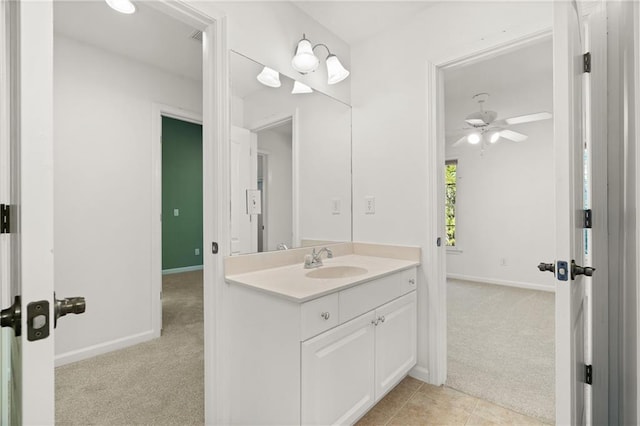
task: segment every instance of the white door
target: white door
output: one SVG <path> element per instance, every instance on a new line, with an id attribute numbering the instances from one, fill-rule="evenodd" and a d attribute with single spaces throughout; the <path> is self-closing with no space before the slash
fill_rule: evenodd
<path id="1" fill-rule="evenodd" d="M 583 234 L 581 221 L 583 205 L 583 155 L 584 127 L 583 82 L 583 29 L 579 4 L 574 2 L 554 2 L 554 25 L 553 29 L 554 59 L 554 128 L 556 191 L 556 259 L 555 265 L 556 283 L 556 424 L 584 425 L 587 418 L 585 407 L 585 387 L 584 344 L 586 321 L 585 277 L 581 275 L 572 276 L 572 260 L 578 265 L 584 266 Z"/>
<path id="2" fill-rule="evenodd" d="M 3 204 L 12 204 L 10 233 L 1 235 L 0 256 L 3 268 L 0 278 L 2 308 L 7 310 L 17 292 L 21 293 L 21 335 L 13 338 L 14 332 L 7 327 L 3 327 L 3 349 L 10 343 L 9 357 L 3 357 L 3 374 L 12 365 L 9 384 L 3 383 L 2 408 L 9 407 L 14 424 L 54 424 L 53 253 L 53 219 L 52 126 L 53 26 L 51 1 L 30 1 L 8 2 L 2 1 L 2 53 L 0 69 L 2 73 L 2 94 L 11 93 L 10 97 L 3 96 L 1 145 L 3 157 L 11 150 L 9 166 L 3 169 Z M 29 322 L 35 326 L 29 331 Z M 13 389 L 8 395 L 6 389 Z"/>
<path id="3" fill-rule="evenodd" d="M 248 214 L 247 207 L 247 189 L 257 189 L 257 139 L 255 134 L 246 129 L 235 126 L 231 126 L 230 148 L 231 198 L 231 255 L 257 252 L 257 216 Z"/>
<path id="4" fill-rule="evenodd" d="M 374 348 L 375 328 L 372 323 L 375 318 L 374 312 L 370 312 L 324 333 L 301 344 L 301 424 L 306 425 L 317 425 L 352 424 L 374 404 Z"/>
<path id="5" fill-rule="evenodd" d="M 414 291 L 381 307 L 376 310 L 376 318 L 378 322 L 375 328 L 375 397 L 377 401 L 399 382 L 416 363 L 417 346 L 417 325 L 416 292 Z"/>

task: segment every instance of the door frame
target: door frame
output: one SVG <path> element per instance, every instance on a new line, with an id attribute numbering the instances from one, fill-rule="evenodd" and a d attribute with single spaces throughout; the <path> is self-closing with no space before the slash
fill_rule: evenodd
<path id="1" fill-rule="evenodd" d="M 430 304 L 428 338 L 424 340 L 429 359 L 429 382 L 435 384 L 444 384 L 447 376 L 447 315 L 446 284 L 446 246 L 437 247 L 435 243 L 444 230 L 444 115 L 438 112 L 444 110 L 444 92 L 443 73 L 445 69 L 482 60 L 552 36 L 553 31 L 549 28 L 500 43 L 488 48 L 471 49 L 463 54 L 427 62 L 427 159 L 429 180 L 428 201 L 439 208 L 430 212 L 428 219 L 428 241 L 434 242 L 425 247 L 426 261 L 435 267 L 425 270 L 429 294 L 436 300 Z M 608 418 L 608 348 L 607 344 L 608 328 L 608 303 L 606 286 L 593 286 L 593 293 L 598 304 L 592 303 L 592 314 L 595 318 L 591 346 L 593 351 L 591 361 L 601 378 L 590 390 L 593 398 L 592 410 L 593 420 Z M 596 105 L 592 113 L 597 119 L 591 123 L 591 131 L 596 139 L 606 141 L 607 132 L 606 41 L 607 18 L 606 7 L 602 5 L 585 10 L 590 29 L 590 49 L 601 69 L 606 69 L 602 74 L 591 73 L 592 98 Z M 606 224 L 607 196 L 607 144 L 594 144 L 596 151 L 593 155 L 593 176 L 592 199 L 599 216 L 599 223 Z M 608 258 L 608 245 L 606 225 L 591 233 L 595 247 L 606 247 L 600 253 L 593 251 L 605 275 Z"/>
<path id="2" fill-rule="evenodd" d="M 440 237 L 443 241 L 443 231 L 445 229 L 444 202 L 445 127 L 444 120 L 444 89 L 444 70 L 485 60 L 545 39 L 551 37 L 551 29 L 549 28 L 515 38 L 487 47 L 471 49 L 456 56 L 427 61 L 427 88 L 426 92 L 427 106 L 427 145 L 428 189 L 427 198 L 429 204 L 438 207 L 429 211 L 427 219 L 428 241 L 433 242 L 425 247 L 426 263 L 434 266 L 425 270 L 428 290 L 434 301 L 429 304 L 428 323 L 428 339 L 422 339 L 422 351 L 428 354 L 428 382 L 439 385 L 445 384 L 447 376 L 447 322 L 446 245 L 437 246 L 436 242 Z"/>
<path id="3" fill-rule="evenodd" d="M 162 231 L 162 118 L 167 117 L 190 123 L 201 125 L 204 131 L 202 114 L 176 107 L 158 103 L 153 103 L 152 108 L 152 176 L 151 217 L 152 230 L 151 235 L 151 257 L 152 279 L 151 291 L 152 309 L 152 334 L 154 338 L 160 337 L 162 328 L 162 242 L 163 238 Z M 203 194 L 204 192 L 204 176 L 203 178 Z M 201 147 L 204 151 L 204 143 Z"/>
<path id="4" fill-rule="evenodd" d="M 268 240 L 269 228 L 265 226 L 268 220 L 268 207 L 269 185 L 270 178 L 269 177 L 269 151 L 257 149 L 257 156 L 258 162 L 262 161 L 262 168 L 263 172 L 262 181 L 262 212 L 261 217 L 263 229 L 258 226 L 258 233 L 262 232 L 263 252 L 266 245 L 265 244 Z"/>
<path id="5" fill-rule="evenodd" d="M 190 0 L 158 0 L 147 4 L 203 32 L 203 77 L 202 82 L 203 104 L 202 116 L 203 136 L 203 256 L 204 352 L 204 382 L 205 424 L 224 424 L 228 416 L 228 400 L 226 389 L 229 379 L 224 367 L 227 361 L 223 349 L 226 345 L 225 303 L 227 290 L 224 282 L 223 259 L 230 254 L 228 244 L 230 232 L 230 213 L 226 207 L 230 202 L 229 158 L 230 107 L 229 102 L 229 64 L 226 14 L 216 6 L 208 3 L 192 5 Z M 218 243 L 218 254 L 213 253 L 213 242 Z"/>
<path id="6" fill-rule="evenodd" d="M 275 114 L 267 118 L 259 120 L 248 126 L 249 131 L 257 134 L 260 131 L 270 129 L 291 120 L 292 132 L 292 247 L 301 247 L 300 236 L 299 199 L 299 131 L 298 127 L 299 119 L 299 111 L 296 107 L 292 113 L 283 113 Z"/>

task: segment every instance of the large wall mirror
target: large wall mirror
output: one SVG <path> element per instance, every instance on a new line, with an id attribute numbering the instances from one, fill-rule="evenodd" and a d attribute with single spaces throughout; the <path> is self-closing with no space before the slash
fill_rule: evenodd
<path id="1" fill-rule="evenodd" d="M 231 139 L 230 143 L 231 173 L 231 255 L 260 252 L 328 243 L 350 241 L 352 236 L 351 125 L 351 106 L 293 81 L 236 52 L 230 52 L 231 78 Z"/>

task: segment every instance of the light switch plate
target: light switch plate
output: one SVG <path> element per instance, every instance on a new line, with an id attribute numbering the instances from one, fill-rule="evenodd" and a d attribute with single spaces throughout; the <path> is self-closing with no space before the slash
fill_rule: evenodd
<path id="1" fill-rule="evenodd" d="M 332 199 L 331 210 L 333 215 L 337 215 L 341 214 L 341 200 L 339 199 Z"/>
<path id="2" fill-rule="evenodd" d="M 179 208 L 178 210 L 177 208 L 173 210 L 173 214 L 175 217 L 179 216 Z"/>
<path id="3" fill-rule="evenodd" d="M 247 214 L 252 215 L 262 214 L 261 207 L 261 191 L 257 190 L 247 189 Z"/>
<path id="4" fill-rule="evenodd" d="M 371 196 L 366 196 L 365 199 L 365 214 L 375 214 L 375 197 Z"/>

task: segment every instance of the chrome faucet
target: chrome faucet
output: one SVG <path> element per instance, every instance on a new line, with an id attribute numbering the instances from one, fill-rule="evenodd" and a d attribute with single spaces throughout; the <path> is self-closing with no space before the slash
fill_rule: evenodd
<path id="1" fill-rule="evenodd" d="M 281 243 L 277 245 L 277 250 L 288 250 L 288 246 L 284 243 Z"/>
<path id="2" fill-rule="evenodd" d="M 321 256 L 323 252 L 327 252 L 327 258 L 332 258 L 333 254 L 331 250 L 325 247 L 316 252 L 316 249 L 314 248 L 311 255 L 305 256 L 305 261 L 304 268 L 309 269 L 319 267 L 323 265 Z"/>

